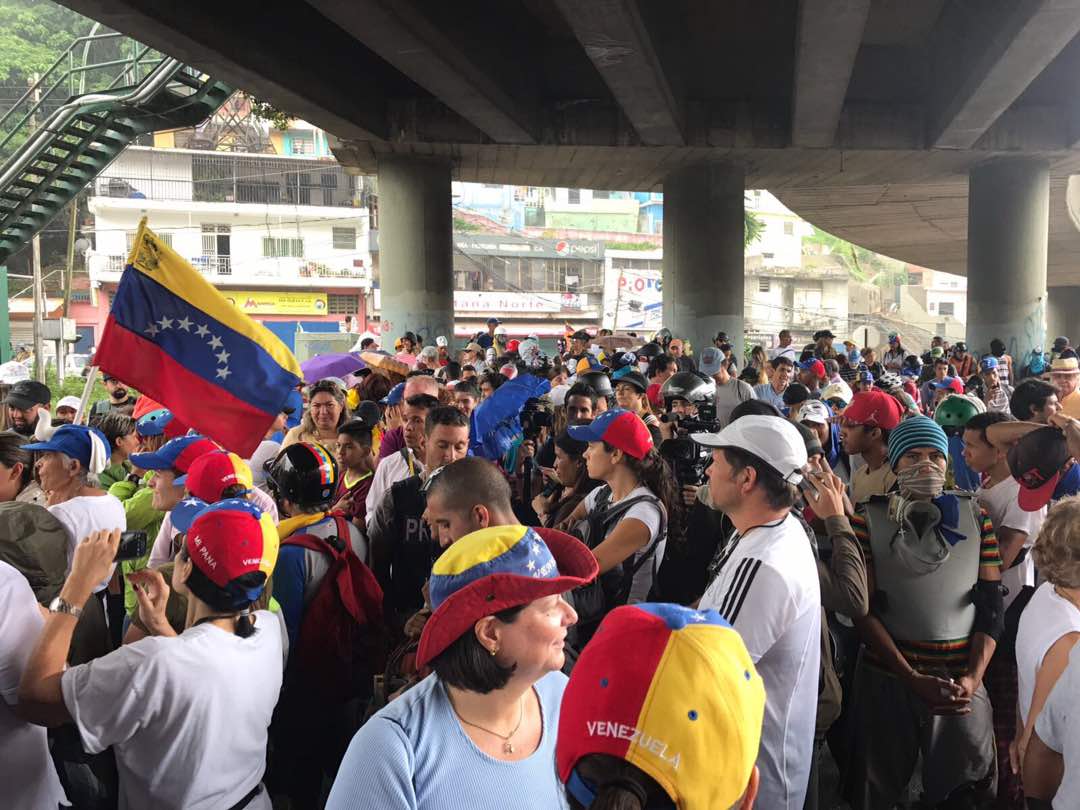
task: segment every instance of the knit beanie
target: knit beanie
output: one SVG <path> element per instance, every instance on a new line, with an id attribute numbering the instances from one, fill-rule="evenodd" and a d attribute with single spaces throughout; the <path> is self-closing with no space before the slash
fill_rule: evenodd
<path id="1" fill-rule="evenodd" d="M 894 469 L 898 461 L 905 453 L 914 448 L 931 447 L 938 449 L 947 457 L 949 452 L 947 436 L 941 427 L 931 419 L 925 416 L 919 415 L 909 417 L 901 422 L 889 435 L 888 452 L 890 467 Z"/>

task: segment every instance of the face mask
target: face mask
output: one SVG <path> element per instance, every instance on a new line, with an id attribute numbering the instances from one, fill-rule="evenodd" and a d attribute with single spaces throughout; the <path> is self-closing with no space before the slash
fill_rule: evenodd
<path id="1" fill-rule="evenodd" d="M 906 469 L 897 473 L 897 480 L 901 494 L 907 497 L 922 498 L 935 498 L 942 494 L 945 484 L 945 472 L 936 465 L 923 463 Z"/>

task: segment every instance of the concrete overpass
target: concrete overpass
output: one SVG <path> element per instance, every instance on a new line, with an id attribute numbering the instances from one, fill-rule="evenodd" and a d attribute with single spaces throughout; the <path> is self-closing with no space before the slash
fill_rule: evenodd
<path id="1" fill-rule="evenodd" d="M 279 8 L 250 1 L 197 5 L 135 0 L 61 0 L 64 4 L 235 84 L 335 134 L 338 160 L 358 171 L 379 174 L 384 314 L 394 329 L 446 330 L 452 320 L 448 188 L 451 177 L 478 182 L 665 191 L 665 321 L 700 344 L 717 329 L 742 334 L 742 188 L 766 187 L 807 220 L 856 243 L 917 264 L 970 275 L 968 338 L 973 347 L 984 348 L 992 335 L 1005 339 L 1017 355 L 1044 340 L 1048 284 L 1051 332 L 1080 333 L 1080 234 L 1069 209 L 1069 176 L 1080 171 L 1080 99 L 1074 89 L 1080 70 L 1080 0 L 537 0 L 305 0 Z"/>

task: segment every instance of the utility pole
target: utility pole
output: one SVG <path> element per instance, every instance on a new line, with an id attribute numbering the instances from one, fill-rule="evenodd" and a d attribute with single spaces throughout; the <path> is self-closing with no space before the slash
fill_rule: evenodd
<path id="1" fill-rule="evenodd" d="M 35 234 L 32 241 L 33 300 L 34 304 L 33 325 L 34 359 L 34 377 L 41 383 L 45 383 L 46 369 L 44 353 L 43 323 L 45 306 L 40 251 L 40 236 Z M 37 86 L 39 75 L 35 73 L 32 77 L 34 88 L 35 111 L 40 101 L 40 90 Z M 36 111 L 32 118 L 31 133 L 37 130 L 37 118 Z"/>

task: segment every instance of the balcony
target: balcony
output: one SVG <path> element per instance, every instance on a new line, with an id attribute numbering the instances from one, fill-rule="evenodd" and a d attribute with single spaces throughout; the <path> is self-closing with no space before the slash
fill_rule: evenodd
<path id="1" fill-rule="evenodd" d="M 211 282 L 233 286 L 241 284 L 281 287 L 306 287 L 321 286 L 330 287 L 367 288 L 371 286 L 371 269 L 363 266 L 337 265 L 299 259 L 277 259 L 253 258 L 240 261 L 229 255 L 204 255 L 186 258 L 190 264 Z M 88 267 L 91 279 L 98 282 L 118 282 L 125 266 L 126 256 L 92 253 L 87 256 Z"/>

